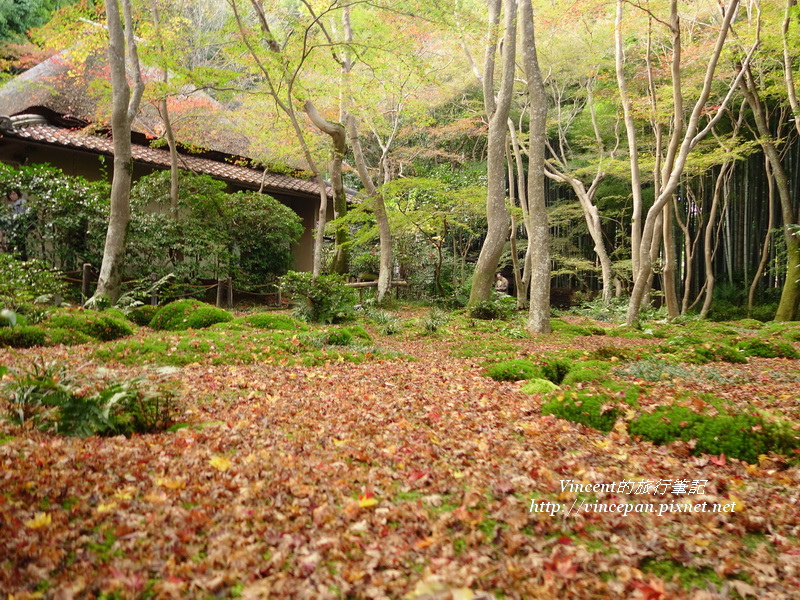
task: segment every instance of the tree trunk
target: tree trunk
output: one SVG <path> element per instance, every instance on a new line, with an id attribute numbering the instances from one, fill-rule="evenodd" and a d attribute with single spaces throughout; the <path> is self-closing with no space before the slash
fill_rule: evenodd
<path id="1" fill-rule="evenodd" d="M 763 106 L 758 96 L 755 81 L 748 67 L 740 85 L 753 114 L 759 134 L 759 143 L 769 161 L 780 202 L 787 256 L 786 276 L 778 308 L 775 317 L 776 321 L 794 321 L 800 302 L 800 242 L 791 229 L 796 224 L 789 183 L 771 132 L 769 128 Z"/>
<path id="2" fill-rule="evenodd" d="M 530 304 L 527 328 L 532 334 L 550 333 L 550 275 L 551 269 L 549 247 L 549 232 L 545 193 L 544 172 L 546 136 L 547 98 L 538 62 L 535 43 L 534 17 L 531 0 L 522 0 L 521 6 L 522 36 L 522 54 L 530 99 L 529 112 L 530 123 L 528 180 L 527 185 L 529 216 L 532 225 L 530 237 L 531 262 Z"/>
<path id="3" fill-rule="evenodd" d="M 476 265 L 468 306 L 472 306 L 490 297 L 494 280 L 494 275 L 507 238 L 510 218 L 506 205 L 505 168 L 506 130 L 512 97 L 515 71 L 516 25 L 517 0 L 503 0 L 505 11 L 504 35 L 502 44 L 503 70 L 499 94 L 496 100 L 494 94 L 494 75 L 498 36 L 497 31 L 500 19 L 501 0 L 489 0 L 489 28 L 487 40 L 483 87 L 484 101 L 489 122 L 487 170 L 487 234 Z"/>
<path id="4" fill-rule="evenodd" d="M 130 193 L 133 166 L 131 143 L 131 123 L 138 109 L 144 88 L 139 66 L 129 0 L 105 0 L 109 37 L 108 56 L 112 82 L 112 115 L 111 119 L 114 154 L 114 161 L 109 220 L 98 284 L 95 297 L 106 296 L 113 304 L 119 299 L 124 265 L 127 235 L 130 218 Z M 132 91 L 127 79 L 126 44 L 134 86 Z"/>
<path id="5" fill-rule="evenodd" d="M 630 326 L 638 324 L 642 301 L 648 288 L 652 273 L 652 262 L 650 252 L 654 237 L 656 224 L 665 206 L 671 199 L 676 190 L 690 152 L 709 132 L 716 120 L 712 119 L 703 131 L 698 131 L 698 125 L 710 94 L 716 68 L 739 0 L 733 0 L 727 10 L 717 38 L 716 44 L 710 56 L 703 82 L 703 87 L 685 127 L 676 125 L 668 149 L 662 179 L 662 187 L 653 205 L 649 210 L 643 226 L 641 243 L 638 248 L 634 247 L 632 251 L 639 254 L 640 266 L 634 278 L 634 284 L 627 312 L 626 323 Z M 673 62 L 672 75 L 674 106 L 673 117 L 676 124 L 684 122 L 680 101 L 682 97 L 680 71 L 680 30 L 678 22 L 677 0 L 670 0 L 671 26 L 673 32 Z M 723 106 L 729 101 L 730 93 L 724 101 Z M 741 80 L 738 76 L 734 84 Z M 723 114 L 720 108 L 718 115 Z"/>
<path id="6" fill-rule="evenodd" d="M 367 193 L 373 205 L 373 211 L 379 231 L 380 260 L 376 302 L 381 303 L 390 289 L 393 266 L 392 251 L 392 239 L 390 226 L 383 196 L 376 188 L 368 172 L 361 144 L 356 119 L 351 113 L 347 118 L 347 129 L 359 178 Z"/>

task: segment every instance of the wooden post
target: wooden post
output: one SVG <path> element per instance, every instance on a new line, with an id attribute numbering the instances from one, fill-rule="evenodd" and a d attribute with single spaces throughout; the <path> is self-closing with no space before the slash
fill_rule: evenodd
<path id="1" fill-rule="evenodd" d="M 158 306 L 158 296 L 156 288 L 152 288 L 150 301 L 152 306 Z M 151 273 L 150 279 L 152 284 L 155 284 L 158 280 L 156 273 Z"/>
<path id="2" fill-rule="evenodd" d="M 216 301 L 216 307 L 222 307 L 223 299 L 224 279 L 218 278 L 217 288 Z"/>
<path id="3" fill-rule="evenodd" d="M 90 297 L 91 283 L 91 272 L 92 268 L 90 263 L 84 263 L 82 273 L 82 286 L 81 291 L 84 302 Z"/>

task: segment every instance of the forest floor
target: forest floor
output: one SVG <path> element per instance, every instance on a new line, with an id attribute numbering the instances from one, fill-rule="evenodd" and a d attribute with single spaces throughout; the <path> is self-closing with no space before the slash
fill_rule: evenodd
<path id="1" fill-rule="evenodd" d="M 138 377 L 169 382 L 181 397 L 179 426 L 157 435 L 66 437 L 1 420 L 0 428 L 0 588 L 9 599 L 38 598 L 428 598 L 462 600 L 489 598 L 787 599 L 800 597 L 800 474 L 796 457 L 767 453 L 750 463 L 723 455 L 695 454 L 693 439 L 658 446 L 628 433 L 633 418 L 668 403 L 714 412 L 712 397 L 742 412 L 754 407 L 792 423 L 800 423 L 800 360 L 751 357 L 746 364 L 714 362 L 703 365 L 661 360 L 656 347 L 693 325 L 670 325 L 669 337 L 654 337 L 651 330 L 604 336 L 596 324 L 565 318 L 551 336 L 524 335 L 521 317 L 512 323 L 476 321 L 458 315 L 432 323 L 425 309 L 400 310 L 392 336 L 378 321 L 360 318 L 372 341 L 358 345 L 332 346 L 319 341 L 320 326 L 307 331 L 267 331 L 231 326 L 171 333 L 141 328 L 132 337 L 110 342 L 20 350 L 0 349 L 0 364 L 11 367 L 4 380 L 38 362 L 56 361 L 93 384 Z M 613 380 L 638 387 L 639 399 L 606 433 L 541 412 L 544 395 L 523 393 L 523 382 L 496 381 L 486 376 L 486 366 L 513 357 L 540 363 L 548 357 L 606 360 Z M 737 323 L 703 330 L 705 336 L 748 338 L 761 334 L 756 324 Z M 800 324 L 779 329 L 796 347 Z M 8 413 L 8 399 L 0 399 L 0 411 Z"/>

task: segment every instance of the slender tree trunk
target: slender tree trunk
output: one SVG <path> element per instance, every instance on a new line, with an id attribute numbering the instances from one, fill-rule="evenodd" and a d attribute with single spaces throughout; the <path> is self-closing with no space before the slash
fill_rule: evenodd
<path id="1" fill-rule="evenodd" d="M 529 159 L 527 188 L 529 212 L 532 227 L 530 237 L 531 265 L 530 303 L 527 330 L 535 334 L 551 332 L 550 317 L 550 278 L 551 268 L 549 248 L 549 232 L 545 193 L 545 163 L 547 98 L 538 62 L 535 41 L 534 16 L 531 0 L 522 0 L 520 7 L 520 15 L 522 23 L 522 55 L 530 99 L 529 111 L 530 127 Z"/>
<path id="2" fill-rule="evenodd" d="M 765 162 L 765 167 L 768 185 L 768 221 L 767 230 L 762 248 L 760 261 L 750 286 L 748 296 L 748 315 L 751 314 L 754 304 L 755 294 L 761 277 L 765 269 L 769 259 L 772 237 L 772 230 L 774 227 L 774 198 L 775 188 L 771 165 L 769 158 Z"/>
<path id="3" fill-rule="evenodd" d="M 616 73 L 619 93 L 622 106 L 627 137 L 630 166 L 632 193 L 631 247 L 632 271 L 634 281 L 636 281 L 639 270 L 639 254 L 641 250 L 641 223 L 643 206 L 640 168 L 638 160 L 638 148 L 636 126 L 624 71 L 624 52 L 622 36 L 622 25 L 624 0 L 617 0 L 615 26 L 615 55 Z"/>
<path id="4" fill-rule="evenodd" d="M 512 96 L 515 71 L 515 58 L 517 19 L 517 0 L 503 0 L 505 15 L 504 33 L 502 47 L 503 62 L 502 79 L 498 96 L 495 101 L 494 83 L 495 57 L 497 50 L 501 5 L 501 0 L 489 0 L 489 28 L 486 46 L 486 57 L 483 82 L 484 102 L 489 123 L 487 170 L 487 234 L 478 259 L 473 277 L 473 283 L 468 304 L 472 306 L 490 297 L 494 280 L 494 275 L 507 238 L 510 218 L 506 205 L 505 169 L 506 127 Z"/>
<path id="5" fill-rule="evenodd" d="M 676 266 L 676 259 L 674 229 L 674 223 L 672 211 L 672 203 L 668 203 L 664 205 L 662 220 L 662 230 L 664 249 L 664 264 L 662 272 L 663 291 L 668 315 L 671 319 L 680 315 L 677 297 Z"/>
<path id="6" fill-rule="evenodd" d="M 780 156 L 769 128 L 764 110 L 757 92 L 755 81 L 748 68 L 744 78 L 740 84 L 754 117 L 759 134 L 759 143 L 770 163 L 775 184 L 780 202 L 787 256 L 786 276 L 778 308 L 775 317 L 776 321 L 794 321 L 800 302 L 800 242 L 797 236 L 793 234 L 792 228 L 796 223 L 792 199 L 787 176 L 782 164 Z"/>
<path id="7" fill-rule="evenodd" d="M 358 174 L 362 184 L 366 190 L 371 202 L 379 233 L 380 259 L 377 293 L 377 302 L 381 303 L 390 289 L 393 265 L 392 252 L 392 239 L 388 216 L 383 196 L 377 189 L 369 174 L 360 141 L 356 119 L 351 113 L 347 118 L 347 128 Z"/>
<path id="8" fill-rule="evenodd" d="M 139 66 L 129 0 L 105 0 L 109 37 L 108 55 L 112 82 L 112 115 L 111 120 L 114 151 L 114 163 L 109 220 L 96 297 L 105 296 L 114 304 L 119 298 L 123 272 L 128 228 L 130 220 L 130 193 L 133 166 L 131 142 L 131 123 L 138 109 L 144 88 Z M 126 44 L 134 86 L 132 91 L 127 78 Z"/>
<path id="9" fill-rule="evenodd" d="M 662 178 L 662 187 L 644 222 L 640 247 L 632 250 L 639 253 L 640 265 L 635 277 L 626 319 L 626 323 L 630 326 L 637 325 L 643 298 L 649 288 L 652 272 L 651 246 L 654 240 L 656 225 L 660 218 L 664 207 L 675 192 L 682 174 L 689 154 L 699 141 L 706 137 L 722 113 L 722 109 L 730 99 L 730 93 L 726 97 L 716 117 L 712 119 L 702 131 L 698 131 L 700 119 L 710 94 L 716 68 L 739 0 L 733 0 L 727 10 L 707 66 L 702 89 L 685 126 L 675 126 L 666 157 L 664 171 L 668 176 Z M 677 0 L 670 0 L 671 26 L 673 32 L 673 61 L 672 76 L 674 105 L 673 116 L 675 123 L 683 123 L 682 109 L 678 99 L 682 98 L 680 71 L 680 31 L 677 14 Z M 734 86 L 741 80 L 740 76 L 735 79 Z"/>

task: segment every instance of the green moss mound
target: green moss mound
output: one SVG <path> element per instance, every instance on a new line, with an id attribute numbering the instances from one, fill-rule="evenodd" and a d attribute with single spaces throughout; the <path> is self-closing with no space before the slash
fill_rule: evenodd
<path id="1" fill-rule="evenodd" d="M 89 343 L 93 338 L 79 331 L 53 327 L 46 330 L 46 345 L 50 346 L 62 344 L 66 346 L 70 346 Z"/>
<path id="2" fill-rule="evenodd" d="M 743 364 L 747 362 L 746 354 L 737 349 L 726 344 L 714 343 L 705 343 L 693 347 L 685 348 L 677 353 L 678 358 L 683 361 L 694 364 L 706 364 L 712 362 L 725 362 L 737 364 Z"/>
<path id="3" fill-rule="evenodd" d="M 522 359 L 516 359 L 498 363 L 488 368 L 486 375 L 497 381 L 513 381 L 535 379 L 539 377 L 540 372 L 537 366 L 530 361 Z"/>
<path id="4" fill-rule="evenodd" d="M 696 440 L 693 450 L 695 454 L 703 453 L 717 455 L 721 454 L 756 464 L 759 455 L 769 452 L 790 453 L 800 445 L 800 434 L 784 423 L 768 423 L 758 414 L 732 414 L 723 412 L 712 416 L 696 412 L 684 406 L 672 405 L 657 408 L 653 413 L 643 414 L 631 423 L 629 430 L 632 435 L 638 435 L 657 444 L 664 444 L 677 440 L 689 441 Z"/>
<path id="5" fill-rule="evenodd" d="M 256 313 L 244 317 L 243 320 L 246 324 L 254 328 L 260 329 L 279 330 L 304 330 L 308 327 L 287 315 L 280 314 L 260 313 Z"/>
<path id="6" fill-rule="evenodd" d="M 548 379 L 533 379 L 520 388 L 523 393 L 535 395 L 546 395 L 551 393 L 558 389 L 558 386 Z"/>
<path id="7" fill-rule="evenodd" d="M 224 310 L 195 300 L 180 300 L 158 308 L 149 325 L 155 330 L 178 331 L 189 329 L 203 329 L 215 324 L 231 321 L 233 318 L 231 314 Z"/>
<path id="8" fill-rule="evenodd" d="M 47 335 L 44 329 L 37 326 L 23 325 L 21 326 L 0 328 L 0 346 L 16 348 L 28 348 L 36 346 L 46 345 Z"/>
<path id="9" fill-rule="evenodd" d="M 128 321 L 100 312 L 85 310 L 60 311 L 51 316 L 44 324 L 49 328 L 57 328 L 80 332 L 92 338 L 102 341 L 109 341 L 132 335 L 133 329 Z"/>
<path id="10" fill-rule="evenodd" d="M 591 361 L 581 361 L 573 364 L 572 368 L 565 376 L 562 382 L 565 385 L 573 385 L 577 383 L 602 382 L 608 380 L 612 364 L 604 361 L 589 360 Z"/>
<path id="11" fill-rule="evenodd" d="M 127 316 L 127 318 L 137 325 L 142 326 L 149 326 L 149 325 L 158 309 L 158 306 L 142 305 L 131 309 Z"/>
<path id="12" fill-rule="evenodd" d="M 553 415 L 606 432 L 612 429 L 620 413 L 617 401 L 609 393 L 597 390 L 568 390 L 552 394 L 547 402 L 541 408 L 543 415 Z"/>
<path id="13" fill-rule="evenodd" d="M 800 355 L 790 343 L 776 340 L 752 339 L 748 339 L 740 342 L 735 347 L 746 356 L 751 357 L 774 358 L 786 358 L 795 359 L 800 358 Z"/>

